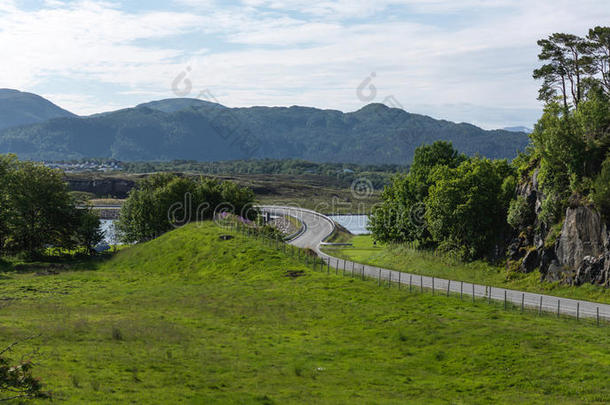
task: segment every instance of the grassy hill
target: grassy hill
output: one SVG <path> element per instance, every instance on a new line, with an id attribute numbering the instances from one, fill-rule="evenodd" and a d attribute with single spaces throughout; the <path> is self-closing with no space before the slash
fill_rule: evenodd
<path id="1" fill-rule="evenodd" d="M 499 130 L 487 131 L 469 124 L 458 124 L 411 113 L 379 104 L 371 104 L 351 113 L 304 107 L 272 107 L 228 108 L 219 104 L 187 99 L 173 99 L 149 103 L 133 108 L 86 117 L 58 119 L 21 128 L 11 128 L 0 132 L 0 153 L 15 152 L 23 159 L 50 160 L 93 158 L 113 158 L 124 161 L 144 161 L 181 159 L 203 161 L 234 160 L 257 158 L 288 159 L 292 158 L 320 162 L 346 162 L 366 164 L 409 164 L 416 147 L 439 140 L 452 141 L 457 149 L 470 155 L 479 154 L 492 158 L 512 158 L 529 143 L 527 134 Z"/>
<path id="2" fill-rule="evenodd" d="M 61 108 L 47 100 L 35 94 L 8 89 L 0 89 L 0 130 L 7 128 L 43 122 L 54 118 L 69 117 L 76 117 L 75 115 Z"/>
<path id="3" fill-rule="evenodd" d="M 43 265 L 4 265 L 0 287 L 1 344 L 22 336 L 42 332 L 42 336 L 19 349 L 28 353 L 33 345 L 39 345 L 36 370 L 59 401 L 67 403 L 238 403 L 242 404 L 335 403 L 526 403 L 609 402 L 610 390 L 606 382 L 610 369 L 608 329 L 570 320 L 502 310 L 499 306 L 378 287 L 377 283 L 321 273 L 259 241 L 238 235 L 230 241 L 219 240 L 222 230 L 208 223 L 175 230 L 151 242 L 125 249 L 108 260 L 80 264 L 72 268 L 55 265 L 56 275 Z M 287 277 L 286 270 L 304 270 L 302 277 Z"/>

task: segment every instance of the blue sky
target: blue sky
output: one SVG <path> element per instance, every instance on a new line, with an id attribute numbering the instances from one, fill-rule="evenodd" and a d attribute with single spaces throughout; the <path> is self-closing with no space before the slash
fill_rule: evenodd
<path id="1" fill-rule="evenodd" d="M 273 0 L 154 0 L 112 1 L 0 0 L 0 48 L 3 52 L 3 62 L 0 66 L 0 87 L 35 92 L 76 113 L 84 115 L 132 106 L 143 102 L 183 95 L 196 98 L 205 93 L 226 106 L 279 106 L 302 105 L 353 111 L 370 102 L 385 102 L 414 112 L 459 122 L 469 122 L 488 128 L 518 125 L 532 126 L 542 110 L 536 98 L 539 84 L 531 78 L 531 71 L 538 65 L 536 40 L 557 31 L 585 34 L 589 27 L 610 23 L 610 7 L 606 0 L 583 0 L 577 3 L 563 0 L 341 0 L 337 1 Z"/>

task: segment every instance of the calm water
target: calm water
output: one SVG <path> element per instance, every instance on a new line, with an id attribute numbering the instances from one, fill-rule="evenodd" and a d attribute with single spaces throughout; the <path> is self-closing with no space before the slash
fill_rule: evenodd
<path id="1" fill-rule="evenodd" d="M 329 217 L 355 235 L 367 234 L 371 233 L 366 228 L 368 224 L 368 215 L 331 215 Z M 118 244 L 119 242 L 115 231 L 114 220 L 101 220 L 101 229 L 104 233 L 104 243 L 111 245 Z"/>
<path id="2" fill-rule="evenodd" d="M 344 227 L 353 234 L 358 235 L 371 233 L 366 229 L 369 221 L 368 215 L 332 215 L 328 217 L 335 221 L 335 222 Z"/>
<path id="3" fill-rule="evenodd" d="M 114 223 L 114 220 L 105 220 L 100 220 L 101 224 L 101 229 L 104 233 L 104 243 L 109 245 L 118 244 Z"/>

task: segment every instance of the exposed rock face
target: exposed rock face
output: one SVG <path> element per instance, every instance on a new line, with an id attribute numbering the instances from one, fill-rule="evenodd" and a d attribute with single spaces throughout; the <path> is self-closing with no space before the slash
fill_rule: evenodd
<path id="1" fill-rule="evenodd" d="M 105 197 L 109 196 L 117 198 L 126 198 L 129 192 L 135 185 L 134 181 L 113 178 L 91 179 L 71 178 L 67 178 L 66 181 L 70 190 L 75 191 L 89 192 L 94 194 L 98 197 Z"/>
<path id="2" fill-rule="evenodd" d="M 532 222 L 519 231 L 519 236 L 512 240 L 508 247 L 508 256 L 511 261 L 520 261 L 520 272 L 529 273 L 538 268 L 542 271 L 546 271 L 552 260 L 555 260 L 554 252 L 551 254 L 544 249 L 544 238 L 546 235 L 546 229 L 543 224 L 538 221 L 538 216 L 541 210 L 544 194 L 539 190 L 538 175 L 538 169 L 536 169 L 530 179 L 519 184 L 517 190 L 517 194 L 525 199 L 529 207 L 530 213 L 527 220 Z M 536 250 L 531 250 L 533 246 Z"/>
<path id="3" fill-rule="evenodd" d="M 597 210 L 592 207 L 578 205 L 569 207 L 566 211 L 566 215 L 559 238 L 553 247 L 545 247 L 545 239 L 548 233 L 548 228 L 538 219 L 541 212 L 544 196 L 539 187 L 538 178 L 538 170 L 536 169 L 529 180 L 525 179 L 517 188 L 517 194 L 526 199 L 533 215 L 528 220 L 529 224 L 518 230 L 519 236 L 512 240 L 508 248 L 508 256 L 510 260 L 519 263 L 519 270 L 524 273 L 529 273 L 538 268 L 544 281 L 561 282 L 578 285 L 586 283 L 591 283 L 610 287 L 610 235 L 608 227 Z"/>
<path id="4" fill-rule="evenodd" d="M 579 206 L 575 208 L 568 208 L 566 212 L 566 217 L 556 249 L 558 261 L 564 266 L 571 269 L 577 269 L 587 256 L 597 258 L 608 252 L 608 236 L 606 227 L 597 211 L 588 207 Z"/>
<path id="5" fill-rule="evenodd" d="M 605 255 L 598 257 L 586 256 L 583 260 L 578 269 L 573 283 L 580 285 L 586 283 L 590 283 L 607 286 L 608 284 L 608 271 L 610 267 L 608 264 L 610 259 L 610 252 Z"/>
<path id="6" fill-rule="evenodd" d="M 521 271 L 525 273 L 530 273 L 535 270 L 538 266 L 540 261 L 539 260 L 539 255 L 537 250 L 532 250 L 527 253 L 522 262 L 521 267 Z"/>
<path id="7" fill-rule="evenodd" d="M 557 261 L 553 261 L 546 270 L 546 271 L 543 277 L 547 281 L 552 282 L 556 282 L 565 281 L 566 276 L 564 268 L 557 263 Z"/>
<path id="8" fill-rule="evenodd" d="M 610 286 L 610 235 L 607 227 L 597 210 L 591 207 L 578 206 L 568 208 L 560 236 L 553 248 L 541 250 L 539 266 L 543 279 L 547 281 L 560 281 L 568 284 L 579 285 L 589 283 L 606 286 Z M 524 259 L 522 270 L 525 265 Z"/>

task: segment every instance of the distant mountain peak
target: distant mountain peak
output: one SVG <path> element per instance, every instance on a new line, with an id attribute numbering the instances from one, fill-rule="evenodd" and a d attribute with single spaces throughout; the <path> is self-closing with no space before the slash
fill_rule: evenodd
<path id="1" fill-rule="evenodd" d="M 21 91 L 13 89 L 4 88 L 0 88 L 0 97 L 5 96 L 11 95 L 19 93 L 23 93 Z"/>
<path id="2" fill-rule="evenodd" d="M 390 110 L 392 108 L 382 103 L 371 103 L 364 106 L 355 112 L 370 112 L 370 111 L 374 112 Z"/>
<path id="3" fill-rule="evenodd" d="M 527 127 L 523 126 L 514 126 L 510 127 L 507 127 L 503 128 L 503 130 L 511 132 L 521 132 L 526 133 L 528 134 L 533 132 L 533 130 Z"/>
<path id="4" fill-rule="evenodd" d="M 0 130 L 6 128 L 40 123 L 54 118 L 71 117 L 77 116 L 69 111 L 63 109 L 46 99 L 35 94 L 12 89 L 0 89 Z"/>
<path id="5" fill-rule="evenodd" d="M 221 106 L 220 104 L 195 98 L 171 98 L 167 99 L 158 100 L 140 104 L 134 108 L 147 108 L 164 112 L 171 113 L 191 108 L 197 108 L 205 106 Z"/>

